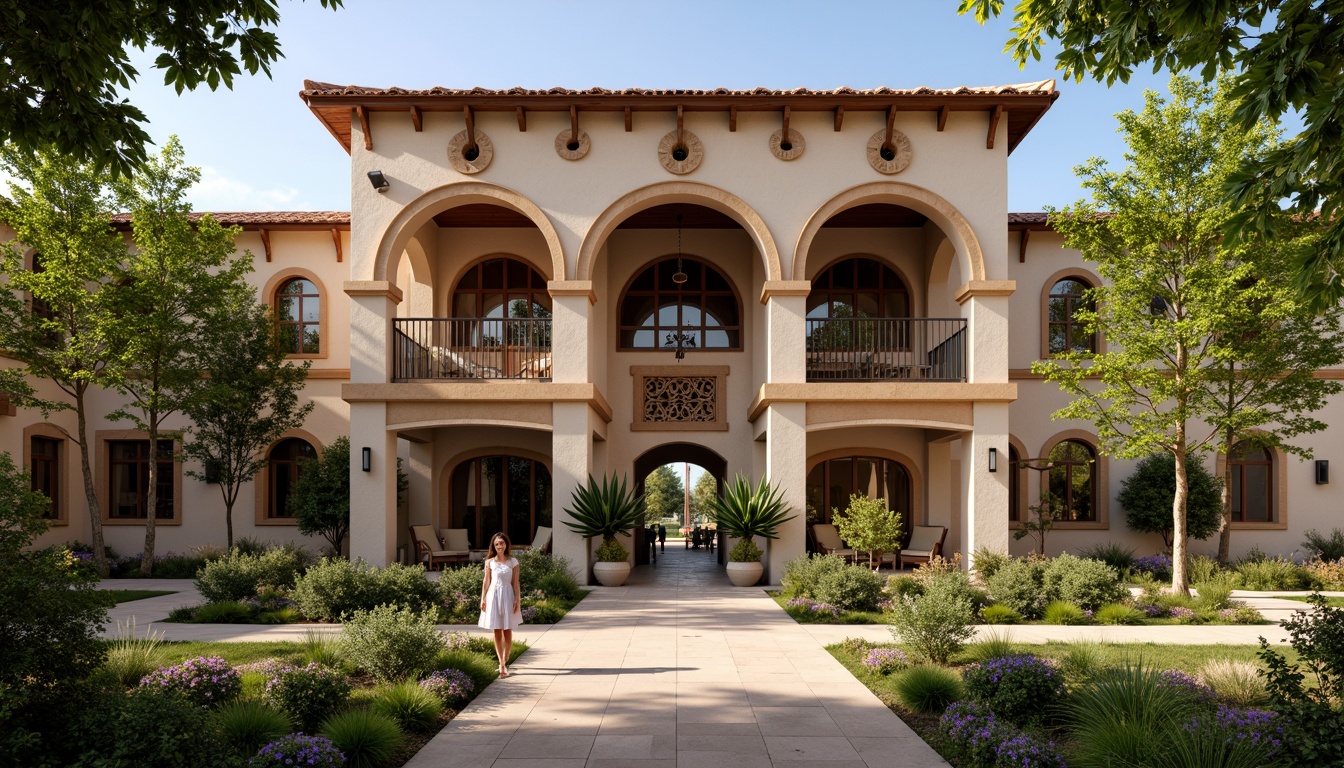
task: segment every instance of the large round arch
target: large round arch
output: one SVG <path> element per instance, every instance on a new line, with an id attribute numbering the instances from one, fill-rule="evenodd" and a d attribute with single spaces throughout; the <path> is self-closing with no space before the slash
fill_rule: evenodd
<path id="1" fill-rule="evenodd" d="M 591 281 L 596 254 L 612 233 L 624 220 L 635 214 L 653 207 L 673 203 L 682 203 L 710 208 L 726 215 L 742 226 L 751 238 L 762 258 L 767 280 L 773 281 L 782 280 L 782 267 L 776 244 L 766 224 L 753 208 L 736 196 L 720 188 L 689 181 L 669 181 L 646 186 L 628 193 L 611 204 L 594 221 L 585 235 L 580 248 L 574 280 Z"/>
<path id="2" fill-rule="evenodd" d="M 790 273 L 794 280 L 806 279 L 807 269 L 806 260 L 813 242 L 823 225 L 837 214 L 860 205 L 885 203 L 902 206 L 917 211 L 936 223 L 953 244 L 958 256 L 967 262 L 968 280 L 986 280 L 986 273 L 982 249 L 968 221 L 951 203 L 930 190 L 903 182 L 885 181 L 865 184 L 851 188 L 830 199 L 814 212 L 799 236 Z"/>
<path id="3" fill-rule="evenodd" d="M 402 208 L 387 226 L 379 243 L 373 268 L 372 280 L 387 281 L 392 270 L 414 234 L 434 216 L 446 210 L 468 204 L 487 204 L 506 208 L 526 217 L 536 225 L 545 240 L 551 259 L 550 280 L 565 280 L 565 258 L 559 236 L 549 218 L 537 205 L 519 193 L 501 186 L 478 181 L 465 181 L 450 184 L 425 192 Z"/>
<path id="4" fill-rule="evenodd" d="M 637 494 L 642 494 L 644 490 L 644 479 L 657 468 L 665 464 L 684 462 L 695 464 L 702 467 L 718 481 L 721 490 L 727 479 L 727 460 L 716 452 L 704 446 L 691 443 L 677 442 L 663 444 L 650 449 L 634 460 L 635 488 Z"/>

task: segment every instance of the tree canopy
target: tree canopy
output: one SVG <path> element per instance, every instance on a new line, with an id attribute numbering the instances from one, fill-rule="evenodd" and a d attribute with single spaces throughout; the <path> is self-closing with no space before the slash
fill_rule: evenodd
<path id="1" fill-rule="evenodd" d="M 1301 112 L 1305 126 L 1299 135 L 1261 155 L 1249 157 L 1224 180 L 1226 192 L 1240 209 L 1229 230 L 1235 235 L 1269 237 L 1284 223 L 1279 209 L 1286 200 L 1289 212 L 1305 218 L 1317 213 L 1331 224 L 1315 247 L 1298 253 L 1297 288 L 1319 308 L 1344 299 L 1344 225 L 1339 208 L 1344 185 L 1344 37 L 1338 29 L 1344 3 L 1339 0 L 1232 0 L 1224 2 L 1134 2 L 1130 0 L 1095 0 L 1085 3 L 1050 0 L 1020 0 L 1015 4 L 1012 34 L 1005 47 L 1020 64 L 1040 59 L 1043 42 L 1051 38 L 1063 47 L 1054 60 L 1066 76 L 1080 81 L 1085 75 L 1106 83 L 1127 82 L 1136 67 L 1150 64 L 1154 70 L 1197 70 L 1207 83 L 1223 72 L 1233 72 L 1227 90 L 1230 129 L 1247 132 L 1263 121 L 1277 122 L 1287 111 Z M 1003 13 L 1004 0 L 960 0 L 959 13 L 972 13 L 982 23 Z"/>
<path id="2" fill-rule="evenodd" d="M 1172 545 L 1173 527 L 1172 507 L 1176 488 L 1175 466 L 1174 459 L 1170 453 L 1157 453 L 1144 458 L 1138 464 L 1133 474 L 1124 480 L 1116 500 L 1125 512 L 1128 527 L 1137 532 L 1158 534 L 1169 549 Z M 1187 534 L 1192 538 L 1204 540 L 1218 531 L 1222 512 L 1221 485 L 1199 457 L 1191 457 L 1186 466 L 1188 489 L 1186 512 L 1188 529 Z"/>
<path id="3" fill-rule="evenodd" d="M 274 28 L 280 20 L 277 0 L 201 0 L 188 4 L 166 0 L 3 0 L 0 4 L 0 47 L 6 67 L 0 68 L 0 143 L 9 143 L 28 154 L 50 147 L 77 160 L 123 175 L 144 162 L 150 138 L 142 126 L 148 120 L 143 112 L 120 95 L 140 74 L 130 61 L 129 49 L 160 49 L 154 65 L 179 94 L 204 84 L 214 91 L 222 84 L 229 89 L 240 72 L 271 74 L 271 64 L 283 55 Z M 339 8 L 343 0 L 318 0 L 324 8 Z"/>
<path id="4" fill-rule="evenodd" d="M 655 523 L 664 518 L 680 518 L 684 505 L 685 490 L 681 478 L 671 465 L 661 465 L 648 475 L 645 481 L 645 497 L 646 523 Z"/>
<path id="5" fill-rule="evenodd" d="M 334 556 L 340 556 L 350 527 L 350 440 L 343 436 L 335 439 L 325 448 L 317 459 L 307 461 L 299 474 L 290 496 L 290 512 L 297 521 L 300 532 L 306 535 L 320 535 L 329 543 Z"/>

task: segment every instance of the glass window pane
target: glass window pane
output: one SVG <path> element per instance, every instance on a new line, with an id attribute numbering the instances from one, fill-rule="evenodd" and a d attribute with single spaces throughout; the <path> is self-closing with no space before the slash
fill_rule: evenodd
<path id="1" fill-rule="evenodd" d="M 828 502 L 832 516 L 837 510 L 844 511 L 848 506 L 850 496 L 854 493 L 853 482 L 854 461 L 847 458 L 829 461 L 829 476 Z"/>
<path id="2" fill-rule="evenodd" d="M 495 294 L 483 294 L 481 297 L 480 317 L 503 318 L 505 303 L 503 294 Z"/>
<path id="3" fill-rule="evenodd" d="M 824 477 L 826 462 L 819 462 L 808 474 L 806 482 L 807 512 L 807 524 L 809 525 L 826 522 L 828 518 L 824 482 Z"/>
<path id="4" fill-rule="evenodd" d="M 501 290 L 504 286 L 504 260 L 500 259 L 492 259 L 481 264 L 481 288 L 491 290 Z"/>
<path id="5" fill-rule="evenodd" d="M 657 286 L 659 290 L 666 291 L 675 291 L 676 285 L 672 279 L 677 267 L 675 259 L 670 259 L 656 264 L 657 282 Z"/>
<path id="6" fill-rule="evenodd" d="M 879 485 L 879 477 L 878 460 L 872 458 L 862 457 L 854 460 L 857 477 L 854 493 L 871 498 L 882 498 L 882 490 Z"/>
<path id="7" fill-rule="evenodd" d="M 278 300 L 276 309 L 277 317 L 280 321 L 297 321 L 299 318 L 299 307 L 300 299 L 283 297 Z"/>
<path id="8" fill-rule="evenodd" d="M 655 287 L 654 279 L 655 271 L 652 267 L 640 273 L 632 282 L 629 288 L 630 291 L 653 291 Z"/>
<path id="9" fill-rule="evenodd" d="M 687 281 L 681 285 L 682 292 L 699 292 L 703 290 L 704 282 L 703 275 L 704 269 L 703 265 L 693 261 L 687 261 L 683 263 L 683 270 L 687 277 Z"/>
<path id="10" fill-rule="evenodd" d="M 511 541 L 518 543 L 530 543 L 532 532 L 532 517 L 531 513 L 532 495 L 532 481 L 531 477 L 533 461 L 517 457 L 507 457 L 507 496 L 508 518 L 507 531 Z"/>
<path id="11" fill-rule="evenodd" d="M 453 316 L 461 318 L 472 318 L 478 316 L 477 309 L 477 298 L 478 294 L 472 293 L 462 293 L 454 296 Z"/>
<path id="12" fill-rule="evenodd" d="M 901 514 L 903 527 L 908 530 L 912 523 L 911 514 L 910 481 L 909 474 L 901 464 L 891 461 L 884 461 L 885 500 L 886 498 L 889 508 Z"/>
<path id="13" fill-rule="evenodd" d="M 534 507 L 536 515 L 536 526 L 552 527 L 551 475 L 543 462 L 535 462 L 535 483 L 534 487 L 535 499 Z"/>
<path id="14" fill-rule="evenodd" d="M 302 300 L 302 318 L 305 323 L 315 323 L 319 322 L 320 314 L 320 298 L 312 297 L 307 297 Z"/>
<path id="15" fill-rule="evenodd" d="M 461 463 L 454 471 L 452 483 L 452 501 L 449 527 L 467 529 L 469 542 L 472 548 L 479 548 L 481 540 L 478 531 L 478 515 L 476 504 L 479 469 L 477 459 Z"/>
<path id="16" fill-rule="evenodd" d="M 295 353 L 300 350 L 299 343 L 299 335 L 298 327 L 294 325 L 282 325 L 277 329 L 278 343 L 281 349 L 288 353 Z"/>
<path id="17" fill-rule="evenodd" d="M 709 291 L 731 291 L 732 288 L 725 277 L 715 269 L 711 268 L 707 268 L 705 278 L 705 289 Z"/>
<path id="18" fill-rule="evenodd" d="M 507 261 L 507 287 L 514 289 L 521 288 L 528 285 L 528 265 L 516 260 L 511 259 Z"/>
<path id="19" fill-rule="evenodd" d="M 487 541 L 497 532 L 503 530 L 503 523 L 501 509 L 503 497 L 504 467 L 502 457 L 495 456 L 481 459 L 480 498 L 480 525 L 481 541 Z"/>
<path id="20" fill-rule="evenodd" d="M 1270 487 L 1269 466 L 1261 464 L 1246 465 L 1243 469 L 1245 476 L 1245 520 L 1249 522 L 1267 522 L 1271 521 L 1269 498 Z"/>
<path id="21" fill-rule="evenodd" d="M 654 311 L 656 304 L 655 296 L 627 296 L 622 305 L 622 316 L 620 320 L 621 324 L 627 326 L 654 326 Z"/>
<path id="22" fill-rule="evenodd" d="M 855 265 L 858 274 L 857 278 L 859 287 L 872 289 L 879 287 L 879 280 L 885 277 L 889 280 L 894 279 L 894 274 L 874 260 L 868 259 L 855 259 Z"/>
<path id="23" fill-rule="evenodd" d="M 479 287 L 479 264 L 469 269 L 459 282 L 458 287 L 461 289 L 475 289 Z"/>
<path id="24" fill-rule="evenodd" d="M 733 348 L 737 346 L 737 331 L 728 332 L 711 330 L 705 332 L 704 336 L 705 340 L 704 344 L 706 349 L 718 349 Z"/>
<path id="25" fill-rule="evenodd" d="M 320 353 L 320 332 L 318 326 L 305 326 L 302 352 L 306 354 L 315 354 Z"/>
<path id="26" fill-rule="evenodd" d="M 849 260 L 836 265 L 829 270 L 831 274 L 831 290 L 852 290 L 856 287 L 854 278 L 855 268 L 854 260 Z"/>

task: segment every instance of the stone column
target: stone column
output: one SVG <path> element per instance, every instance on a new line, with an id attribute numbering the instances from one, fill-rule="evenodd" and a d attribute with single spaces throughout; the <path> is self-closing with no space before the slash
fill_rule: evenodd
<path id="1" fill-rule="evenodd" d="M 557 402 L 553 404 L 552 489 L 552 503 L 553 553 L 570 559 L 580 584 L 590 584 L 590 543 L 563 524 L 568 517 L 563 510 L 570 506 L 574 491 L 585 484 L 592 469 L 592 443 L 589 412 L 591 406 L 582 402 Z"/>
<path id="2" fill-rule="evenodd" d="M 960 288 L 955 298 L 962 308 L 962 315 L 967 321 L 967 380 L 972 383 L 999 383 L 1008 381 L 1009 311 L 1008 301 L 1015 288 L 1015 281 L 972 281 Z"/>
<path id="3" fill-rule="evenodd" d="M 766 306 L 766 326 L 763 330 L 765 342 L 768 343 L 766 381 L 774 383 L 801 383 L 805 381 L 806 371 L 806 298 L 810 290 L 810 281 L 796 280 L 792 281 L 766 281 L 762 287 L 761 300 Z"/>
<path id="4" fill-rule="evenodd" d="M 397 439 L 395 433 L 388 430 L 386 423 L 386 404 L 382 402 L 356 402 L 350 404 L 350 427 L 351 431 L 350 466 L 351 483 L 350 498 L 351 517 L 349 550 L 351 558 L 362 558 L 373 565 L 384 566 L 395 560 L 397 539 L 396 524 L 396 479 Z M 366 448 L 370 451 L 370 471 L 363 470 L 363 453 Z"/>
<path id="5" fill-rule="evenodd" d="M 972 433 L 963 438 L 964 445 L 968 445 L 962 464 L 963 486 L 966 490 L 962 524 L 965 567 L 974 568 L 973 553 L 980 548 L 1007 554 L 1009 540 L 1008 525 L 1008 451 L 1009 405 L 1001 402 L 976 402 L 973 409 L 974 425 Z M 997 472 L 990 472 L 988 468 L 989 451 L 992 447 L 997 453 Z"/>
<path id="6" fill-rule="evenodd" d="M 550 281 L 547 287 L 553 299 L 552 334 L 552 381 L 556 383 L 583 383 L 589 381 L 589 327 L 590 311 L 595 299 L 592 281 Z"/>
<path id="7" fill-rule="evenodd" d="M 766 477 L 782 490 L 782 499 L 795 517 L 779 529 L 776 540 L 769 542 L 768 550 L 767 577 L 770 584 L 779 584 L 787 561 L 806 553 L 806 403 L 772 403 L 761 417 L 766 420 Z"/>
<path id="8" fill-rule="evenodd" d="M 350 331 L 351 383 L 386 383 L 392 380 L 392 320 L 396 315 L 396 307 L 402 300 L 402 292 L 388 281 L 347 281 L 344 285 L 345 292 L 351 297 L 350 312 Z"/>

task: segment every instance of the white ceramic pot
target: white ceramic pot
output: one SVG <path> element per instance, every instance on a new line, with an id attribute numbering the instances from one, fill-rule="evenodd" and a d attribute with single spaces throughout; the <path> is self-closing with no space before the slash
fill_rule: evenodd
<path id="1" fill-rule="evenodd" d="M 631 572 L 631 565 L 627 562 L 594 562 L 593 567 L 593 572 L 596 579 L 602 586 L 611 587 L 617 587 L 623 585 Z"/>
<path id="2" fill-rule="evenodd" d="M 763 573 L 763 564 L 759 562 L 730 562 L 726 564 L 727 575 L 734 586 L 747 587 L 754 586 L 760 579 Z"/>

